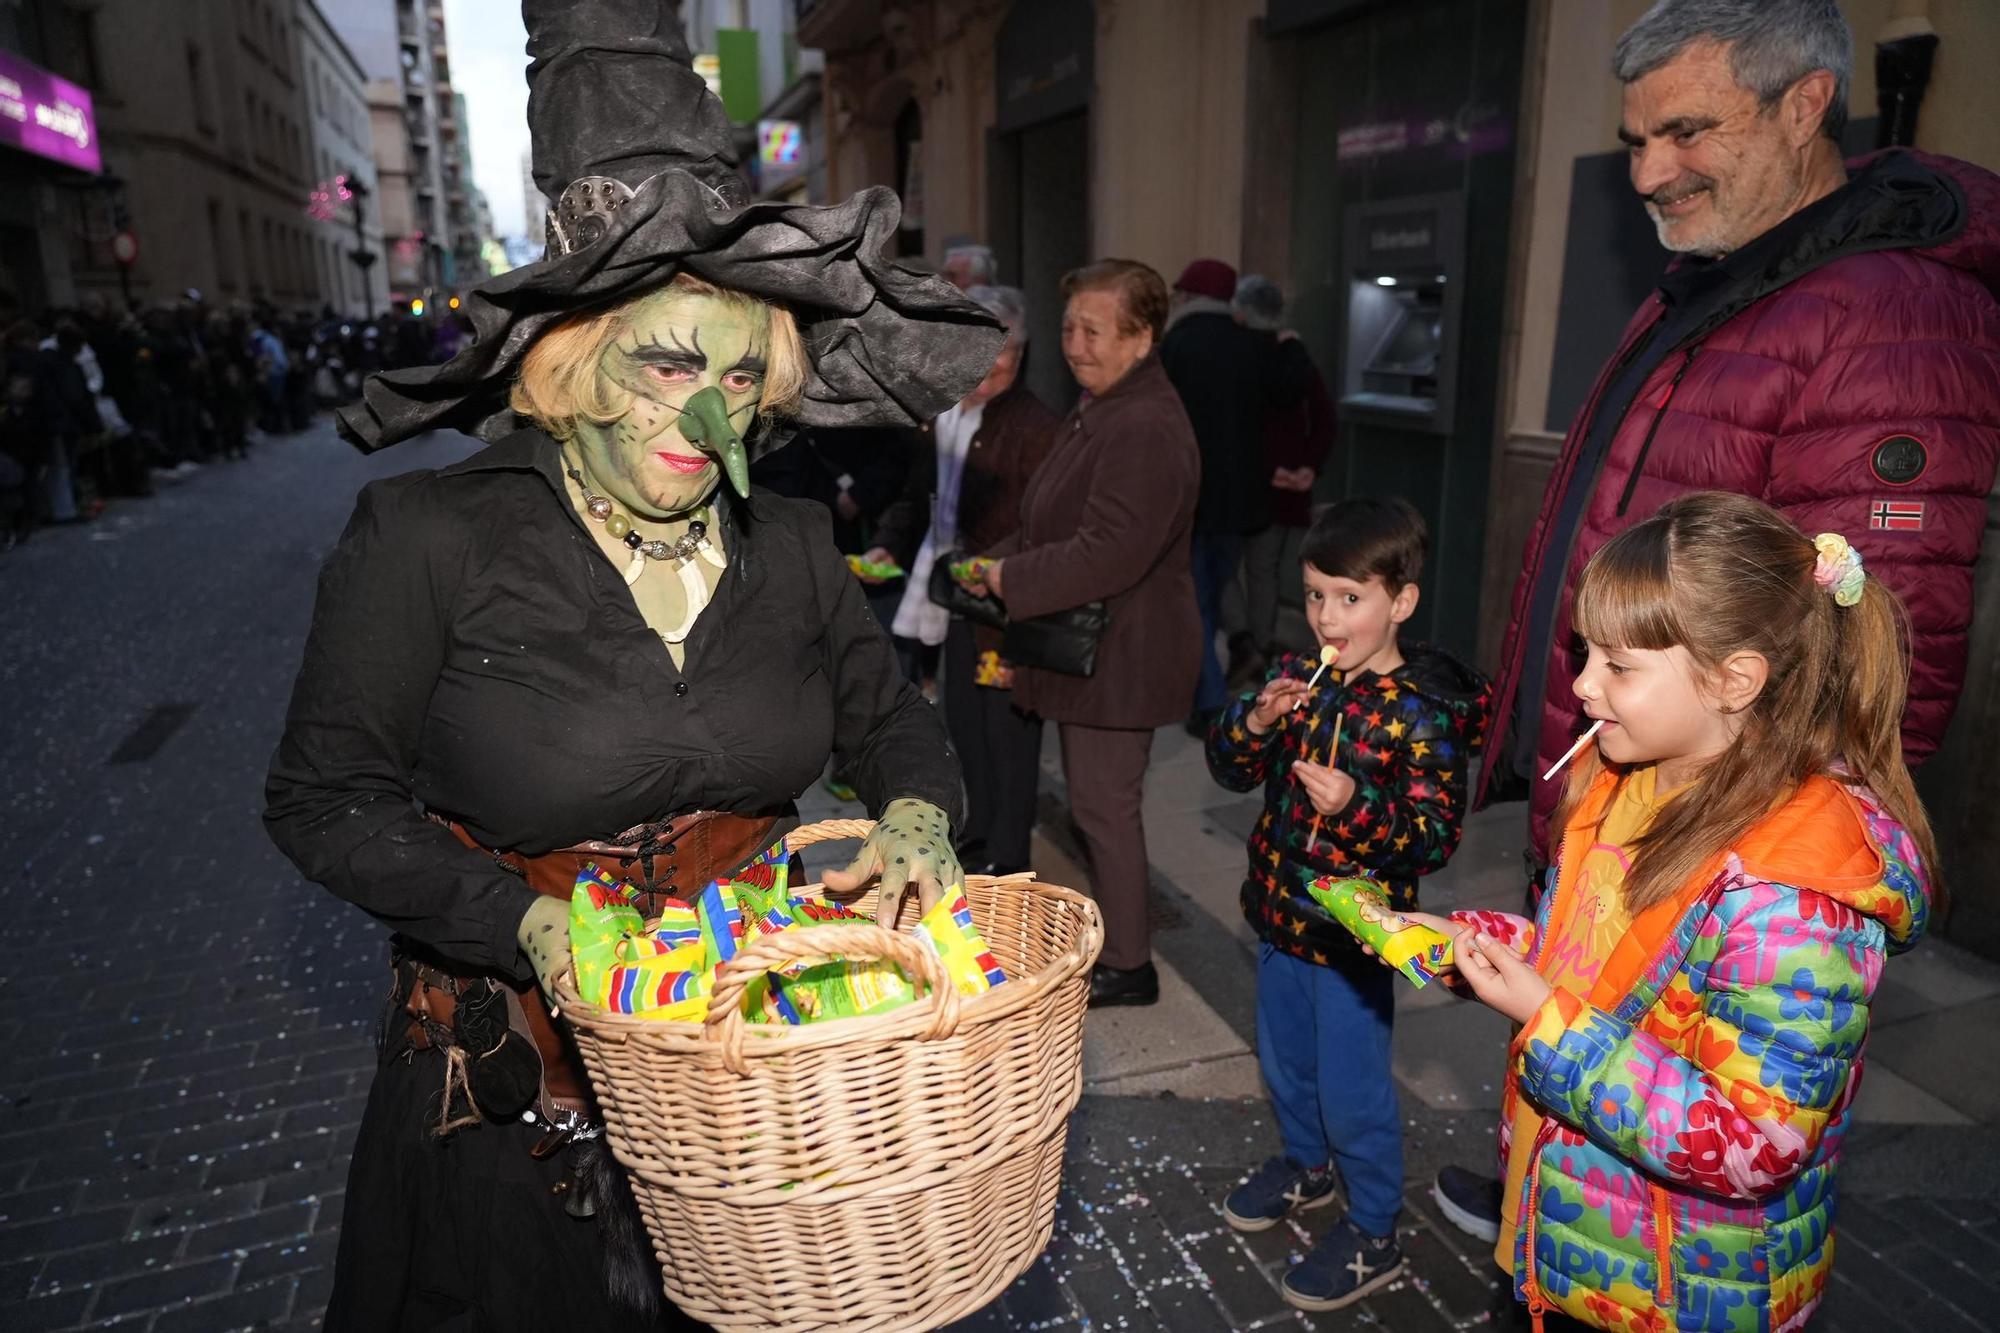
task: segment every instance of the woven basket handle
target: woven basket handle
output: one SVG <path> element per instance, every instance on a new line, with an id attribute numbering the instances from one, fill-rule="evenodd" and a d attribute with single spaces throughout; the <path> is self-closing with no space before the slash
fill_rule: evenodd
<path id="1" fill-rule="evenodd" d="M 752 979 L 790 962 L 838 955 L 847 959 L 882 959 L 893 963 L 927 990 L 932 1019 L 922 1033 L 925 1041 L 951 1036 L 959 1024 L 959 993 L 936 954 L 916 939 L 866 922 L 836 922 L 782 931 L 747 940 L 740 952 L 719 969 L 709 1000 L 705 1036 L 720 1045 L 724 1065 L 739 1076 L 748 1072 L 744 1049 L 746 1023 L 742 1013 L 743 992 Z"/>
<path id="2" fill-rule="evenodd" d="M 803 825 L 785 836 L 785 844 L 788 852 L 795 852 L 807 846 L 825 842 L 864 838 L 872 831 L 875 825 L 873 820 L 844 819 L 824 821 Z"/>

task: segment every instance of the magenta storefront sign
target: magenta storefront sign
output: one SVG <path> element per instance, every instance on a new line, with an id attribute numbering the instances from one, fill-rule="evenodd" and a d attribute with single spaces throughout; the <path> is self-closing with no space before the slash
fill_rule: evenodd
<path id="1" fill-rule="evenodd" d="M 0 144 L 20 149 L 94 174 L 102 171 L 92 99 L 87 91 L 11 54 L 0 51 Z"/>

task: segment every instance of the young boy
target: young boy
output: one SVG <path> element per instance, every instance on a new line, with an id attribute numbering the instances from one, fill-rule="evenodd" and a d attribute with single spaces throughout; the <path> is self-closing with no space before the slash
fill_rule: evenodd
<path id="1" fill-rule="evenodd" d="M 1316 518 L 1301 547 L 1305 610 L 1320 649 L 1336 649 L 1337 661 L 1307 690 L 1321 653 L 1286 655 L 1275 664 L 1262 690 L 1231 703 L 1209 731 L 1206 756 L 1214 779 L 1234 791 L 1265 787 L 1265 807 L 1249 839 L 1249 873 L 1240 894 L 1245 915 L 1260 936 L 1257 1017 L 1260 1062 L 1285 1148 L 1226 1197 L 1224 1216 L 1239 1231 L 1264 1231 L 1292 1213 L 1327 1206 L 1344 1183 L 1348 1211 L 1283 1280 L 1285 1299 L 1308 1312 L 1340 1309 L 1394 1280 L 1404 1266 L 1394 1231 L 1403 1193 L 1402 1131 L 1390 1059 L 1395 973 L 1363 954 L 1355 940 L 1306 894 L 1305 883 L 1324 875 L 1374 878 L 1399 910 L 1416 907 L 1416 878 L 1444 866 L 1459 840 L 1470 758 L 1480 745 L 1490 703 L 1490 682 L 1439 650 L 1399 645 L 1398 630 L 1416 608 L 1428 534 L 1420 515 L 1402 500 L 1354 499 L 1331 505 Z"/>

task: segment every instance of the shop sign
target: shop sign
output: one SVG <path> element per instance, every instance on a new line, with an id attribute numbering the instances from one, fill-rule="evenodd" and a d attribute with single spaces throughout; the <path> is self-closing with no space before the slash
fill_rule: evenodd
<path id="1" fill-rule="evenodd" d="M 1367 218 L 1360 237 L 1360 253 L 1356 261 L 1358 267 L 1366 269 L 1406 267 L 1412 265 L 1435 265 L 1440 255 L 1440 216 L 1435 207 L 1387 212 L 1377 212 Z"/>
<path id="2" fill-rule="evenodd" d="M 796 168 L 804 164 L 803 128 L 800 122 L 793 120 L 759 120 L 758 125 L 759 163 L 766 168 L 784 167 Z"/>
<path id="3" fill-rule="evenodd" d="M 87 91 L 11 54 L 0 51 L 0 143 L 94 174 L 102 172 L 92 98 Z"/>

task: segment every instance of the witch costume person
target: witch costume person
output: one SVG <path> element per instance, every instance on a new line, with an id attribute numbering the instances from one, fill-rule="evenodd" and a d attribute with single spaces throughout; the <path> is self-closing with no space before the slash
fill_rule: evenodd
<path id="1" fill-rule="evenodd" d="M 797 823 L 794 801 L 838 751 L 879 824 L 852 866 L 824 877 L 837 890 L 881 873 L 887 912 L 913 886 L 926 904 L 960 875 L 950 849 L 961 797 L 958 767 L 934 712 L 898 673 L 892 648 L 832 543 L 825 510 L 748 489 L 746 463 L 793 419 L 814 426 L 925 422 L 977 385 L 1004 340 L 994 321 L 947 285 L 878 258 L 898 219 L 894 195 L 874 188 L 832 208 L 743 202 L 721 108 L 694 73 L 670 6 L 660 0 L 527 0 L 536 183 L 552 199 L 546 259 L 490 281 L 465 302 L 476 337 L 448 364 L 375 376 L 340 425 L 366 451 L 439 427 L 474 431 L 490 446 L 455 465 L 371 483 L 322 573 L 310 636 L 267 788 L 269 833 L 304 874 L 391 926 L 394 985 L 380 1031 L 380 1063 L 353 1153 L 328 1330 L 642 1329 L 674 1322 L 573 1048 L 540 994 L 567 959 L 566 903 L 580 864 L 593 859 L 653 895 L 684 896 L 743 864 Z"/>

